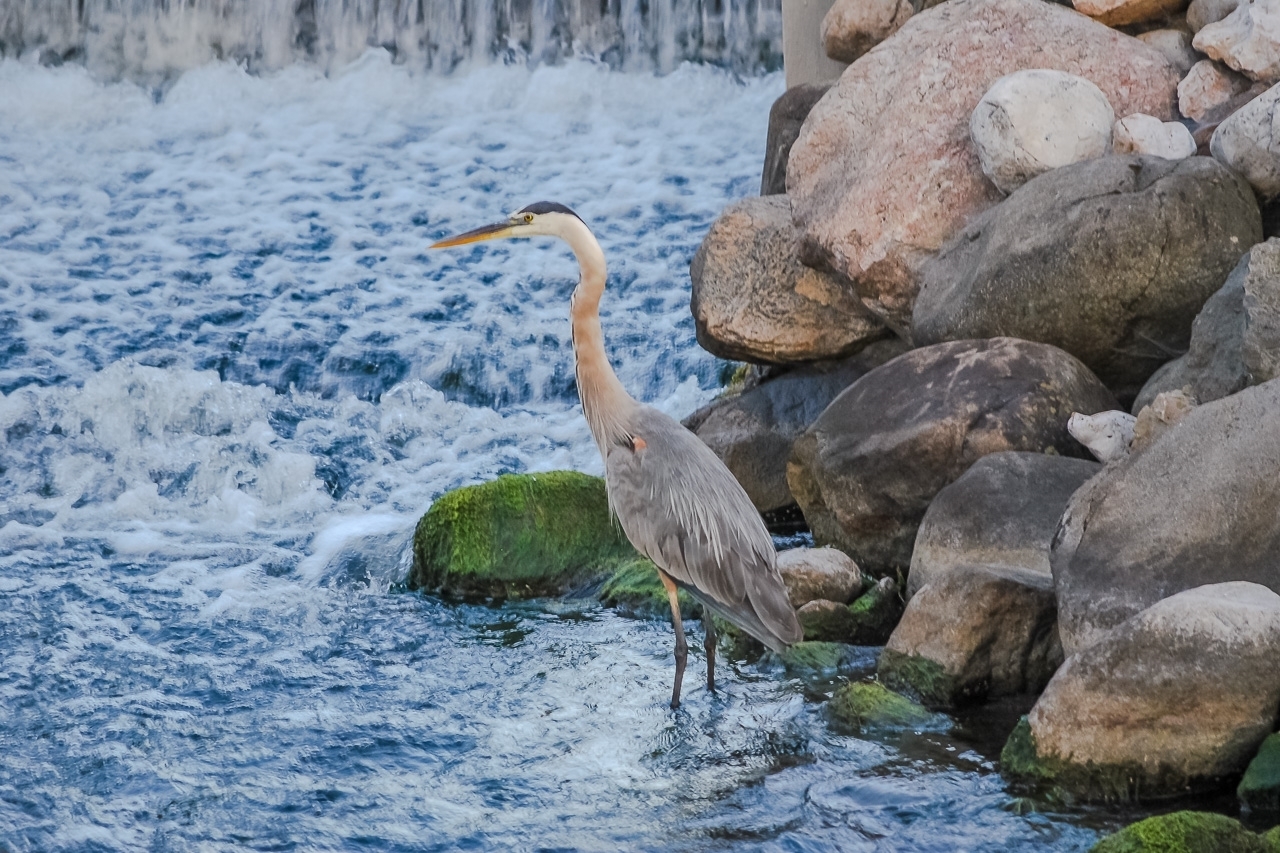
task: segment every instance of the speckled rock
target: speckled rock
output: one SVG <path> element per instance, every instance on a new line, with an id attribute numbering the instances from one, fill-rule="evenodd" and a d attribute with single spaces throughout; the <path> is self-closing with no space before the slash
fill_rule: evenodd
<path id="1" fill-rule="evenodd" d="M 956 568 L 977 565 L 1029 571 L 1051 578 L 1050 546 L 1060 518 L 1072 494 L 1102 468 L 1100 464 L 1083 459 L 1039 453 L 1001 452 L 982 457 L 954 482 L 942 489 L 929 505 L 917 533 L 906 586 L 908 599 L 927 584 L 935 583 Z"/>
<path id="2" fill-rule="evenodd" d="M 1240 72 L 1251 79 L 1271 83 L 1280 81 L 1280 0 L 1252 0 L 1242 3 L 1223 19 L 1206 25 L 1197 32 L 1193 40 L 1194 48 Z"/>
<path id="3" fill-rule="evenodd" d="M 1178 71 L 1155 49 L 1060 6 L 1035 0 L 951 0 L 913 16 L 903 27 L 845 71 L 834 89 L 812 110 L 790 155 L 787 184 L 805 263 L 830 268 L 854 282 L 864 303 L 897 330 L 906 330 L 918 285 L 917 266 L 970 218 L 1003 197 L 984 175 L 968 132 L 975 103 L 997 78 L 1025 68 L 1050 68 L 1085 77 L 1101 89 L 1118 115 L 1142 112 L 1166 120 L 1173 118 Z"/>
<path id="4" fill-rule="evenodd" d="M 1137 38 L 1160 52 L 1181 73 L 1186 74 L 1201 58 L 1191 45 L 1191 34 L 1179 29 L 1157 29 L 1138 34 Z"/>
<path id="5" fill-rule="evenodd" d="M 1226 117 L 1216 115 L 1236 97 L 1250 88 L 1251 80 L 1213 60 L 1204 59 L 1192 66 L 1178 86 L 1179 111 L 1186 117 L 1198 121 L 1219 120 Z"/>
<path id="6" fill-rule="evenodd" d="M 912 333 L 917 344 L 1002 335 L 1054 344 L 1080 359 L 1123 400 L 1130 401 L 1171 352 L 1186 351 L 1195 315 L 1251 245 L 1262 239 L 1261 217 L 1254 195 L 1243 180 L 1210 158 L 1194 157 L 1178 161 L 1135 155 L 1106 157 L 1057 169 L 1028 182 L 997 207 L 977 217 L 922 268 L 922 285 L 913 314 Z"/>
<path id="7" fill-rule="evenodd" d="M 758 510 L 768 512 L 794 506 L 795 502 L 786 481 L 786 464 L 794 441 L 821 413 L 838 394 L 867 372 L 906 351 L 907 346 L 896 337 L 872 343 L 856 355 L 840 361 L 806 365 L 765 381 L 738 394 L 717 400 L 687 418 L 685 424 L 716 453 L 742 485 Z"/>
<path id="8" fill-rule="evenodd" d="M 691 303 L 698 342 L 708 351 L 725 358 L 766 363 L 788 363 L 843 358 L 886 333 L 882 324 L 869 315 L 851 289 L 835 277 L 801 265 L 794 252 L 796 238 L 786 195 L 746 198 L 727 207 L 713 225 L 693 258 L 690 270 L 693 285 Z"/>
<path id="9" fill-rule="evenodd" d="M 1191 0 L 1186 12 L 1186 22 L 1194 34 L 1207 25 L 1221 20 L 1233 12 L 1240 4 L 1242 0 Z"/>
<path id="10" fill-rule="evenodd" d="M 912 598 L 879 659 L 878 676 L 889 688 L 914 692 L 928 706 L 945 707 L 999 696 L 1038 692 L 1047 683 L 1063 659 L 1056 628 L 1056 607 L 1051 576 L 1043 572 L 1018 568 L 973 565 L 955 567 L 921 588 Z"/>
<path id="11" fill-rule="evenodd" d="M 1197 148 L 1195 140 L 1186 126 L 1178 122 L 1162 122 L 1154 117 L 1137 113 L 1123 118 L 1116 122 L 1112 132 L 1113 149 L 1116 154 L 1145 154 L 1173 160 L 1179 160 L 1195 155 Z"/>
<path id="12" fill-rule="evenodd" d="M 850 602 L 861 592 L 863 585 L 862 575 L 856 563 L 841 551 L 833 548 L 797 548 L 779 552 L 777 560 L 777 566 L 788 591 L 789 600 L 793 607 L 799 608 L 805 604 L 819 600 L 829 600 L 844 604 Z"/>
<path id="13" fill-rule="evenodd" d="M 1271 129 L 1280 99 L 1280 86 L 1275 86 L 1251 101 L 1224 120 L 1215 131 L 1211 139 L 1210 148 L 1214 157 L 1243 175 L 1262 199 L 1271 199 L 1280 195 L 1280 138 L 1273 139 Z"/>
<path id="14" fill-rule="evenodd" d="M 1089 415 L 1074 412 L 1068 422 L 1068 430 L 1073 437 L 1088 449 L 1097 460 L 1104 463 L 1115 461 L 1128 455 L 1136 419 L 1134 415 L 1125 412 L 1113 410 Z"/>
<path id="15" fill-rule="evenodd" d="M 1072 495 L 1050 555 L 1058 598 L 1060 635 L 1067 655 L 1089 647 L 1116 626 L 1168 596 L 1190 588 L 1230 581 L 1247 581 L 1280 591 L 1280 480 L 1274 473 L 1280 469 L 1280 379 L 1193 408 L 1184 419 L 1146 450 L 1107 467 Z"/>
<path id="16" fill-rule="evenodd" d="M 1016 776 L 1039 776 L 1061 789 L 1085 799 L 1153 799 L 1209 789 L 1241 771 L 1275 725 L 1280 696 L 1280 595 L 1256 584 L 1237 582 L 1197 587 L 1162 600 L 1099 637 L 1095 643 L 1067 658 L 1027 716 L 1020 760 L 1001 763 Z"/>
<path id="17" fill-rule="evenodd" d="M 952 342 L 913 350 L 870 372 L 844 391 L 795 443 L 788 467 L 788 482 L 819 544 L 834 544 L 854 557 L 862 570 L 879 576 L 908 568 L 918 526 L 932 498 L 982 456 L 1010 449 L 1079 456 L 1085 451 L 1065 432 L 1070 411 L 1115 409 L 1114 398 L 1080 362 L 1055 347 L 1006 338 Z"/>

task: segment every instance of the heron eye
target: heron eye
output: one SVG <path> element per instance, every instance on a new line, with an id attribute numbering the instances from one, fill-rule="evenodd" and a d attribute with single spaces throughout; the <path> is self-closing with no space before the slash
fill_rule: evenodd
<path id="1" fill-rule="evenodd" d="M 530 213 L 524 214 L 524 219 L 525 223 L 532 223 L 534 219 L 534 215 Z"/>

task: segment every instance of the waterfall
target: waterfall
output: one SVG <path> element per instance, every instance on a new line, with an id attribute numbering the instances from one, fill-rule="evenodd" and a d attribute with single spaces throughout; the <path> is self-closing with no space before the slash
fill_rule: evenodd
<path id="1" fill-rule="evenodd" d="M 666 72 L 685 60 L 713 63 L 745 72 L 777 69 L 781 64 L 781 0 L 0 0 L 0 56 L 37 55 L 46 65 L 76 60 L 105 78 L 163 80 L 216 58 L 244 63 L 251 71 L 273 70 L 298 61 L 310 61 L 327 70 L 345 64 L 370 47 L 384 47 L 400 64 L 446 72 L 463 63 L 526 58 L 534 62 L 553 62 L 576 53 L 592 55 L 617 68 Z"/>

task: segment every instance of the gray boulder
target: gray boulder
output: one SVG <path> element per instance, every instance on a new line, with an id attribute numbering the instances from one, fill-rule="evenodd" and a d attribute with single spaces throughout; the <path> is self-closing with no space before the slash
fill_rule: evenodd
<path id="1" fill-rule="evenodd" d="M 817 601 L 834 601 L 842 606 L 853 599 L 861 591 L 863 584 L 861 573 L 855 562 L 841 551 L 831 548 L 796 548 L 778 553 L 777 565 L 788 592 L 789 601 L 793 607 L 798 609 L 809 603 Z"/>
<path id="2" fill-rule="evenodd" d="M 1085 450 L 1067 434 L 1066 423 L 1071 411 L 1097 411 L 1115 408 L 1114 398 L 1082 363 L 1056 347 L 1006 338 L 945 343 L 911 351 L 873 370 L 845 390 L 795 442 L 787 471 L 789 485 L 819 544 L 833 544 L 853 556 L 862 570 L 879 576 L 908 568 L 918 527 L 932 498 L 983 456 L 1010 449 L 1080 456 Z"/>
<path id="3" fill-rule="evenodd" d="M 873 318 L 862 306 L 852 288 L 834 276 L 801 265 L 795 253 L 796 236 L 786 195 L 742 199 L 724 210 L 708 232 L 691 263 L 692 292 L 691 303 L 699 345 L 724 358 L 763 363 L 790 363 L 842 358 L 887 334 L 883 324 Z"/>
<path id="4" fill-rule="evenodd" d="M 1000 696 L 1039 692 L 1063 660 L 1056 628 L 1056 607 L 1050 574 L 1020 568 L 958 565 L 920 589 L 910 601 L 878 662 L 878 677 L 888 688 L 916 693 L 927 706 L 944 707 Z"/>
<path id="5" fill-rule="evenodd" d="M 1184 590 L 1227 581 L 1250 581 L 1280 592 L 1280 432 L 1280 380 L 1275 380 L 1194 408 L 1147 449 L 1106 467 L 1071 496 L 1050 556 L 1058 599 L 1061 640 L 1068 656 L 1090 646 L 1111 629 L 1159 601 Z"/>
<path id="6" fill-rule="evenodd" d="M 1078 797 L 1089 799 L 1157 799 L 1217 787 L 1225 778 L 1238 775 L 1275 725 L 1280 694 L 1280 595 L 1256 584 L 1235 582 L 1202 586 L 1173 595 L 1140 612 L 1066 660 L 1010 740 L 1002 756 L 1002 769 L 1014 776 L 1047 783 Z"/>
<path id="7" fill-rule="evenodd" d="M 872 344 L 856 355 L 842 361 L 808 365 L 768 379 L 736 396 L 717 400 L 684 421 L 721 459 L 744 487 L 757 509 L 767 512 L 793 506 L 795 502 L 786 481 L 786 465 L 793 442 L 821 413 L 838 394 L 870 370 L 906 351 L 906 344 L 895 338 Z"/>
<path id="8" fill-rule="evenodd" d="M 1028 571 L 1051 578 L 1049 558 L 1051 542 L 1059 520 L 1072 494 L 1103 466 L 1093 461 L 1040 453 L 1004 452 L 981 457 L 958 479 L 938 492 L 926 511 L 916 537 L 906 588 L 909 600 L 925 585 L 937 582 L 954 569 L 970 566 L 1003 567 Z"/>
<path id="9" fill-rule="evenodd" d="M 799 134 L 801 126 L 813 107 L 831 87 L 831 83 L 813 83 L 793 86 L 776 99 L 770 110 L 760 194 L 762 196 L 785 194 L 787 164 L 791 149 Z"/>
<path id="10" fill-rule="evenodd" d="M 1261 216 L 1250 186 L 1219 163 L 1199 156 L 1177 161 L 1139 155 L 1104 157 L 1054 170 L 1029 181 L 1001 204 L 975 219 L 923 266 L 922 285 L 913 311 L 912 334 L 917 343 L 1006 335 L 1053 344 L 1071 353 L 1091 368 L 1121 399 L 1132 399 L 1170 353 L 1186 351 L 1195 314 L 1220 286 L 1247 248 L 1262 239 Z"/>

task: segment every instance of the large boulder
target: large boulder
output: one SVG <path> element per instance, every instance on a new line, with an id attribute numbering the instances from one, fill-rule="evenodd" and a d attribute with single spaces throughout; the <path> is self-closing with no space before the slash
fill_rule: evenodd
<path id="1" fill-rule="evenodd" d="M 1206 25 L 1196 33 L 1193 42 L 1194 48 L 1242 73 L 1252 79 L 1272 84 L 1280 80 L 1280 0 L 1251 0 L 1237 6 L 1230 14 L 1218 21 Z"/>
<path id="2" fill-rule="evenodd" d="M 970 117 L 980 98 L 998 78 L 1022 69 L 1049 68 L 1085 77 L 1101 89 L 1118 116 L 1141 112 L 1166 120 L 1173 119 L 1178 72 L 1161 53 L 1143 43 L 1059 6 L 1034 0 L 952 0 L 913 16 L 903 27 L 847 69 L 833 89 L 813 109 L 792 149 L 786 181 L 806 263 L 830 268 L 854 282 L 864 303 L 898 330 L 906 329 L 918 284 L 918 264 L 939 247 L 968 219 L 1003 198 L 984 176 L 969 134 Z"/>
<path id="3" fill-rule="evenodd" d="M 969 565 L 955 567 L 917 591 L 906 607 L 879 660 L 878 677 L 887 687 L 915 692 L 926 705 L 944 707 L 1000 696 L 1039 692 L 1063 661 L 1056 628 L 1056 607 L 1050 574 L 1021 568 Z"/>
<path id="4" fill-rule="evenodd" d="M 1046 783 L 1084 799 L 1157 799 L 1212 788 L 1241 772 L 1275 724 L 1280 695 L 1280 595 L 1255 583 L 1233 582 L 1197 587 L 1162 600 L 1101 636 L 1097 642 L 1066 659 L 1005 749 L 1001 765 L 1010 775 Z"/>
<path id="5" fill-rule="evenodd" d="M 1009 193 L 1037 175 L 1063 166 L 1104 155 L 1110 152 L 1115 115 L 1104 93 L 1090 81 L 1078 76 L 1050 69 L 1031 69 L 1014 72 L 996 80 L 980 100 L 971 117 L 970 134 L 977 149 L 983 173 L 1003 192 Z"/>
<path id="6" fill-rule="evenodd" d="M 1276 376 L 1276 359 L 1280 357 L 1280 324 L 1276 313 L 1280 310 L 1280 239 L 1272 238 L 1251 248 L 1240 260 L 1223 285 L 1205 304 L 1193 323 L 1189 349 L 1186 354 L 1160 368 L 1139 393 L 1134 405 L 1135 413 L 1148 404 L 1160 393 L 1186 388 L 1197 402 L 1204 403 L 1233 394 L 1249 385 L 1268 381 Z"/>
<path id="7" fill-rule="evenodd" d="M 407 583 L 411 587 L 455 594 L 519 598 L 559 594 L 588 585 L 639 559 L 638 555 L 611 518 L 603 479 L 570 471 L 504 476 L 488 483 L 456 489 L 437 498 L 417 525 L 414 538 L 413 562 Z"/>
<path id="8" fill-rule="evenodd" d="M 939 581 L 956 568 L 977 565 L 1029 571 L 1051 578 L 1050 547 L 1059 520 L 1072 494 L 1103 466 L 1093 461 L 1040 453 L 1004 452 L 983 456 L 952 484 L 942 489 L 930 503 L 917 532 L 907 582 L 908 599 L 926 585 Z"/>
<path id="9" fill-rule="evenodd" d="M 795 254 L 796 237 L 786 195 L 746 198 L 727 207 L 709 230 L 691 264 L 692 291 L 691 304 L 698 342 L 709 351 L 724 358 L 767 363 L 787 363 L 843 358 L 885 334 L 884 326 L 863 308 L 854 292 L 838 278 L 802 265 Z"/>
<path id="10" fill-rule="evenodd" d="M 755 506 L 763 513 L 794 506 L 795 502 L 786 481 L 786 465 L 793 442 L 821 413 L 838 394 L 870 370 L 906 351 L 907 346 L 896 337 L 871 344 L 856 355 L 844 360 L 804 366 L 764 381 L 738 395 L 717 400 L 690 416 L 685 422 L 720 458 L 743 486 Z"/>
<path id="11" fill-rule="evenodd" d="M 1005 338 L 953 342 L 913 350 L 866 374 L 835 399 L 795 444 L 788 465 L 788 482 L 819 544 L 834 544 L 854 557 L 862 569 L 879 576 L 907 569 L 919 524 L 934 496 L 983 456 L 1009 449 L 1079 456 L 1084 451 L 1066 432 L 1069 413 L 1116 408 L 1113 397 L 1081 362 L 1053 346 Z"/>
<path id="12" fill-rule="evenodd" d="M 812 108 L 831 87 L 830 82 L 794 85 L 776 99 L 770 109 L 760 194 L 762 196 L 786 193 L 786 170 L 790 152 L 802 125 Z"/>
<path id="13" fill-rule="evenodd" d="M 1059 602 L 1060 635 L 1068 656 L 1091 645 L 1111 629 L 1164 598 L 1190 588 L 1229 581 L 1250 581 L 1280 592 L 1280 436 L 1280 380 L 1275 380 L 1193 409 L 1148 449 L 1108 466 L 1072 495 L 1050 556 Z"/>
<path id="14" fill-rule="evenodd" d="M 1273 124 L 1279 117 L 1275 114 L 1280 100 L 1280 86 L 1273 86 L 1224 119 L 1214 132 L 1209 143 L 1212 156 L 1242 175 L 1262 199 L 1270 200 L 1280 196 L 1280 138 L 1272 133 Z"/>
<path id="15" fill-rule="evenodd" d="M 1058 169 L 1030 181 L 1001 204 L 973 220 L 923 268 L 922 284 L 913 315 L 912 332 L 917 343 L 1006 335 L 1053 344 L 1082 360 L 1122 399 L 1132 399 L 1171 352 L 1186 351 L 1196 313 L 1220 286 L 1244 252 L 1262 238 L 1261 216 L 1250 186 L 1219 163 L 1203 156 L 1177 161 L 1139 155 L 1106 157 Z"/>

